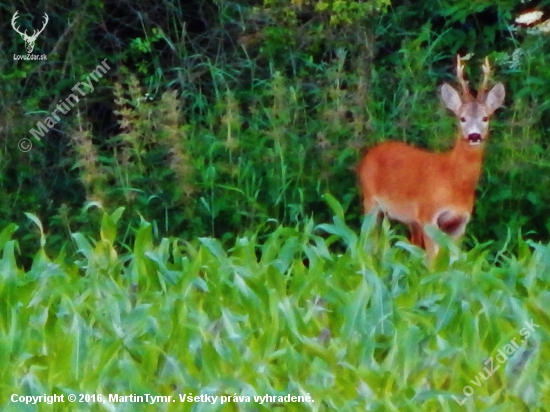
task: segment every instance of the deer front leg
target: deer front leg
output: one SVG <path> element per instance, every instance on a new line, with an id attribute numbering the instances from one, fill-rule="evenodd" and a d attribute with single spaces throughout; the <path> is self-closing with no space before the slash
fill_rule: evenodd
<path id="1" fill-rule="evenodd" d="M 414 245 L 423 248 L 424 246 L 423 235 L 423 231 L 422 227 L 418 222 L 417 224 L 416 222 L 409 225 L 410 231 L 410 242 Z"/>

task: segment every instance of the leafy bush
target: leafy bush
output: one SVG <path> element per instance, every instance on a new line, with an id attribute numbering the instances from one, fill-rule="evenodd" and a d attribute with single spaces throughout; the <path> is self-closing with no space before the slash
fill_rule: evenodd
<path id="1" fill-rule="evenodd" d="M 322 220 L 330 218 L 320 196 L 328 190 L 344 203 L 348 219 L 357 229 L 361 210 L 354 169 L 365 148 L 392 137 L 435 150 L 447 150 L 453 142 L 454 119 L 437 104 L 437 85 L 453 76 L 453 58 L 456 53 L 474 52 L 473 63 L 488 54 L 496 68 L 495 76 L 507 86 L 507 107 L 495 118 L 473 221 L 467 230 L 480 241 L 495 240 L 500 248 L 510 228 L 515 236 L 518 230 L 535 239 L 548 239 L 546 168 L 548 83 L 545 57 L 549 38 L 529 29 L 511 29 L 512 10 L 519 7 L 519 1 L 496 5 L 463 3 L 419 3 L 388 5 L 384 2 L 297 2 L 289 9 L 286 2 L 273 0 L 260 4 L 221 1 L 196 7 L 173 4 L 161 13 L 156 6 L 89 2 L 77 8 L 66 26 L 61 4 L 49 6 L 50 22 L 36 49 L 50 54 L 49 60 L 41 63 L 22 61 L 2 66 L 0 121 L 5 140 L 0 174 L 4 196 L 0 202 L 4 222 L 17 222 L 24 234 L 23 253 L 37 241 L 22 210 L 42 216 L 52 251 L 60 250 L 72 230 L 89 233 L 94 223 L 81 208 L 86 199 L 99 201 L 110 210 L 123 205 L 129 210 L 125 223 L 139 225 L 139 214 L 154 222 L 155 229 L 166 236 L 216 236 L 229 240 L 272 219 L 282 224 L 293 224 L 313 215 Z M 105 57 L 113 68 L 95 86 L 95 90 L 79 102 L 28 154 L 19 152 L 16 140 L 30 137 L 28 131 L 53 110 L 56 104 Z M 4 62 L 21 49 L 20 41 L 8 25 L 3 37 L 14 39 L 6 49 Z M 480 72 L 474 63 L 469 68 L 472 79 Z M 369 8 L 359 14 L 354 7 Z"/>

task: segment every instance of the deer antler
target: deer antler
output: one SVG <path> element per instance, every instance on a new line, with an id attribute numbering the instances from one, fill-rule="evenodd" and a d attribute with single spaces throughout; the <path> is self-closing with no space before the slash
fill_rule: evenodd
<path id="1" fill-rule="evenodd" d="M 457 69 L 456 67 L 457 74 L 457 78 L 462 90 L 462 94 L 465 99 L 470 101 L 472 97 L 469 88 L 468 82 L 464 77 L 464 64 L 461 59 L 460 55 L 457 55 Z"/>
<path id="2" fill-rule="evenodd" d="M 22 33 L 19 29 L 19 27 L 16 27 L 16 21 L 18 17 L 18 11 L 16 11 L 13 16 L 12 19 L 12 26 L 17 33 L 21 35 L 24 39 L 30 39 L 35 40 L 38 36 L 40 34 L 43 32 L 49 20 L 48 14 L 44 13 L 43 19 L 44 17 L 44 22 L 42 28 L 39 30 L 34 30 L 32 35 L 30 35 L 30 36 L 26 34 L 27 29 Z"/>
<path id="3" fill-rule="evenodd" d="M 487 88 L 487 84 L 490 76 L 491 71 L 491 67 L 489 62 L 488 57 L 486 57 L 483 65 L 482 66 L 483 75 L 483 79 L 481 84 L 478 90 L 477 97 L 478 101 L 483 103 L 485 100 Z"/>
<path id="4" fill-rule="evenodd" d="M 26 29 L 24 33 L 20 32 L 18 27 L 16 27 L 16 21 L 18 17 L 18 11 L 16 11 L 13 16 L 11 21 L 13 29 L 19 34 L 22 36 L 27 36 L 26 33 Z"/>
<path id="5" fill-rule="evenodd" d="M 41 33 L 43 32 L 49 20 L 49 18 L 47 14 L 45 12 L 43 18 L 44 18 L 44 22 L 42 27 L 36 34 L 36 35 L 33 34 L 33 36 L 36 36 L 36 37 Z"/>

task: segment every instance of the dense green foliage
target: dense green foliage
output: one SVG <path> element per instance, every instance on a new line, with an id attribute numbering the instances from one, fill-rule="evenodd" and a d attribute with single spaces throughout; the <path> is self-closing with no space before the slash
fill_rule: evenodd
<path id="1" fill-rule="evenodd" d="M 520 240 L 518 255 L 500 254 L 496 261 L 487 259 L 487 246 L 479 245 L 450 264 L 443 256 L 432 273 L 424 267 L 424 253 L 383 228 L 376 242 L 367 219 L 359 235 L 343 223 L 343 210 L 332 200 L 335 210 L 334 222 L 317 225 L 310 219 L 295 228 L 278 227 L 261 243 L 256 234 L 238 237 L 227 251 L 217 239 L 204 237 L 191 242 L 165 238 L 155 243 L 151 223 L 141 222 L 133 249 L 124 251 L 115 240 L 122 210 L 103 215 L 100 232 L 90 239 L 77 232 L 71 235 L 78 252 L 75 264 L 66 264 L 62 256 L 50 260 L 42 247 L 34 257 L 31 271 L 25 272 L 17 266 L 12 226 L 1 233 L 0 327 L 0 399 L 5 403 L 11 395 L 102 394 L 172 395 L 177 402 L 150 406 L 132 403 L 63 403 L 26 409 L 19 403 L 10 403 L 7 410 L 226 411 L 272 410 L 277 405 L 253 402 L 254 395 L 311 395 L 314 403 L 277 404 L 284 411 L 472 411 L 545 410 L 550 400 L 550 361 L 548 304 L 550 248 Z M 178 394 L 250 396 L 252 402 L 181 405 Z M 345 246 L 342 255 L 328 252 L 333 241 Z M 525 336 L 525 320 L 535 329 Z M 473 396 L 464 396 L 466 385 L 473 388 Z M 36 225 L 42 226 L 36 217 L 29 216 Z"/>
<path id="2" fill-rule="evenodd" d="M 0 251 L 0 407 L 15 411 L 133 410 L 252 411 L 260 410 L 357 411 L 544 410 L 550 402 L 549 296 L 550 178 L 548 155 L 550 120 L 549 33 L 512 24 L 517 13 L 530 6 L 520 0 L 492 2 L 446 1 L 259 0 L 158 2 L 40 0 L 33 3 L 1 4 L 0 93 Z M 494 117 L 474 214 L 461 252 L 443 236 L 443 252 L 431 268 L 426 267 L 424 253 L 404 240 L 400 226 L 371 231 L 372 219 L 363 219 L 354 169 L 367 148 L 392 138 L 437 151 L 449 149 L 455 138 L 456 121 L 437 100 L 439 84 L 454 81 L 454 57 L 471 53 L 468 75 L 476 85 L 483 56 L 492 60 L 495 80 L 506 84 L 506 104 Z M 9 400 L 12 395 L 94 394 L 213 395 L 310 395 L 315 403 L 258 405 L 254 403 L 137 405 L 129 402 L 26 406 Z M 38 127 L 104 60 L 109 68 L 65 115 L 38 142 L 29 131 Z M 25 51 L 23 40 L 8 24 L 17 9 L 21 30 L 31 32 L 49 15 L 45 31 L 38 36 L 34 53 L 47 55 L 47 61 L 14 60 Z M 486 379 L 487 359 L 497 359 L 532 321 L 538 328 Z M 22 138 L 32 143 L 31 151 L 20 151 Z"/>
<path id="3" fill-rule="evenodd" d="M 546 151 L 549 128 L 550 76 L 548 68 L 548 35 L 513 26 L 514 12 L 523 7 L 521 1 L 489 2 L 415 2 L 389 5 L 386 1 L 359 3 L 341 1 L 295 2 L 289 9 L 287 0 L 266 0 L 264 4 L 225 1 L 144 5 L 93 0 L 66 9 L 63 2 L 41 2 L 28 12 L 35 18 L 28 22 L 20 9 L 22 27 L 39 27 L 42 11 L 49 12 L 50 22 L 37 41 L 36 53 L 46 53 L 48 61 L 12 61 L 12 54 L 23 53 L 23 42 L 7 23 L 3 27 L 0 124 L 4 140 L 0 165 L 2 222 L 17 222 L 24 240 L 22 255 L 31 257 L 37 240 L 22 212 L 31 212 L 40 216 L 49 234 L 48 247 L 58 251 L 75 229 L 88 234 L 90 215 L 81 211 L 85 200 L 97 200 L 110 210 L 123 204 L 133 225 L 139 224 L 138 213 L 154 223 L 156 232 L 162 235 L 231 237 L 271 220 L 290 225 L 314 214 L 320 221 L 330 217 L 321 197 L 327 190 L 343 202 L 351 226 L 358 227 L 361 210 L 354 169 L 365 148 L 392 137 L 436 150 L 448 149 L 454 142 L 456 120 L 438 104 L 437 86 L 452 79 L 455 53 L 474 53 L 468 74 L 476 81 L 480 73 L 479 64 L 487 54 L 495 67 L 495 78 L 504 82 L 507 90 L 506 106 L 494 119 L 475 215 L 467 233 L 482 241 L 491 240 L 502 244 L 510 227 L 514 233 L 520 228 L 535 239 L 548 239 L 549 172 Z M 28 132 L 51 113 L 77 82 L 84 80 L 105 58 L 111 68 L 95 86 L 39 143 Z M 29 153 L 20 153 L 16 142 L 28 137 L 34 146 Z"/>

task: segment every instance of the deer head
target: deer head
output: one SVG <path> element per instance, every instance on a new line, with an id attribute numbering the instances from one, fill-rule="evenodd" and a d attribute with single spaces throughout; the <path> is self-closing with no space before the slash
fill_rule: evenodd
<path id="1" fill-rule="evenodd" d="M 25 29 L 25 32 L 21 32 L 17 26 L 16 28 L 16 20 L 18 16 L 18 11 L 16 11 L 11 21 L 13 29 L 21 36 L 25 43 L 25 46 L 28 54 L 32 53 L 35 46 L 35 43 L 38 36 L 45 28 L 49 20 L 48 15 L 44 12 L 44 22 L 42 28 L 39 30 L 34 30 L 32 35 L 27 35 Z"/>
<path id="2" fill-rule="evenodd" d="M 476 99 L 472 96 L 467 82 L 464 77 L 464 65 L 460 57 L 461 56 L 457 56 L 457 77 L 461 90 L 461 94 L 451 86 L 445 83 L 441 88 L 441 96 L 443 101 L 448 108 L 453 111 L 459 120 L 459 128 L 463 139 L 467 141 L 473 146 L 481 144 L 486 140 L 488 133 L 489 119 L 496 109 L 500 107 L 503 103 L 505 95 L 505 90 L 502 83 L 498 83 L 487 93 L 487 86 L 491 71 L 491 68 L 487 57 L 482 67 L 483 75 L 483 79 L 477 93 Z"/>

